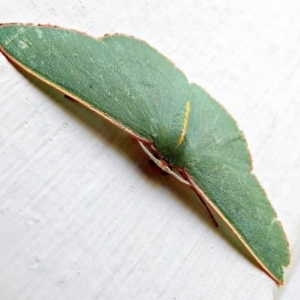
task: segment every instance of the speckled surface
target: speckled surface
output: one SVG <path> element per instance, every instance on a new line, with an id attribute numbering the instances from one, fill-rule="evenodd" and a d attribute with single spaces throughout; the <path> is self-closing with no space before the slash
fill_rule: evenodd
<path id="1" fill-rule="evenodd" d="M 133 1 L 129 3 L 117 1 L 49 1 L 1 1 L 0 22 L 18 22 L 49 23 L 80 30 L 95 36 L 116 32 L 131 34 L 148 42 L 171 59 L 193 81 L 199 84 L 228 109 L 246 135 L 254 161 L 254 168 L 282 222 L 290 241 L 292 252 L 292 265 L 286 271 L 286 286 L 279 289 L 269 278 L 234 247 L 220 230 L 215 229 L 194 195 L 171 178 L 155 176 L 149 167 L 146 157 L 135 143 L 123 133 L 86 110 L 28 76 L 23 76 L 0 55 L 0 293 L 4 299 L 146 299 L 262 299 L 295 299 L 295 285 L 299 282 L 300 230 L 299 180 L 300 162 L 299 118 L 300 40 L 300 4 L 296 1 L 265 1 L 254 6 L 252 1 Z"/>

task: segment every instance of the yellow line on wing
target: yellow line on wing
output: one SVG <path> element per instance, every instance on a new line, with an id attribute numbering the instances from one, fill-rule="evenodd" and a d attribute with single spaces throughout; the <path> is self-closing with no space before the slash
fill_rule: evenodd
<path id="1" fill-rule="evenodd" d="M 187 101 L 185 107 L 185 112 L 183 121 L 182 128 L 180 132 L 180 136 L 177 143 L 177 146 L 179 146 L 183 141 L 186 133 L 187 127 L 188 122 L 191 108 L 190 101 Z"/>

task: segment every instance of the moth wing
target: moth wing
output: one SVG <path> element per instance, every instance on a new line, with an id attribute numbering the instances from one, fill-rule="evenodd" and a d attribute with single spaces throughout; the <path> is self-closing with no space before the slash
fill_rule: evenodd
<path id="1" fill-rule="evenodd" d="M 224 220 L 234 233 L 242 242 L 267 273 L 279 283 L 283 282 L 283 266 L 288 265 L 290 257 L 286 238 L 280 223 L 266 195 L 255 176 L 252 174 L 251 159 L 244 136 L 239 130 L 235 122 L 222 106 L 213 99 L 203 90 L 195 84 L 191 84 L 191 111 L 185 139 L 186 143 L 185 154 L 181 161 L 190 177 L 203 195 L 210 207 Z"/>

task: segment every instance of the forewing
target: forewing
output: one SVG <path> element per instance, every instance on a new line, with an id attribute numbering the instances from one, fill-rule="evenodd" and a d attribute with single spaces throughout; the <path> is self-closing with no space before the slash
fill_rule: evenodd
<path id="1" fill-rule="evenodd" d="M 37 26 L 13 24 L 0 26 L 0 43 L 2 51 L 12 60 L 28 71 L 76 100 L 100 113 L 120 127 L 139 136 L 152 141 L 155 140 L 156 146 L 161 149 L 175 147 L 181 127 L 180 121 L 184 112 L 184 107 L 188 94 L 188 85 L 186 77 L 167 59 L 146 43 L 132 37 L 117 34 L 97 39 L 75 31 L 47 26 Z"/>

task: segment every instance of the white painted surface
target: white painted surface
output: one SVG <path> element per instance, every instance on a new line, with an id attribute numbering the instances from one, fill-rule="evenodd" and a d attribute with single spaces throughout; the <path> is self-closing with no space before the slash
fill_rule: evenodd
<path id="1" fill-rule="evenodd" d="M 145 40 L 166 55 L 184 71 L 190 80 L 198 83 L 227 108 L 235 118 L 246 135 L 254 160 L 254 168 L 282 222 L 290 242 L 292 253 L 292 264 L 286 271 L 286 287 L 278 288 L 257 266 L 253 264 L 232 245 L 221 231 L 214 228 L 194 195 L 171 178 L 158 177 L 149 170 L 147 159 L 135 143 L 121 132 L 81 107 L 65 99 L 58 93 L 20 73 L 0 55 L 0 289 L 1 299 L 106 299 L 256 299 L 296 299 L 296 285 L 300 278 L 299 269 L 300 247 L 300 187 L 299 182 L 300 160 L 300 99 L 300 1 L 262 1 L 255 4 L 251 1 L 182 1 L 120 1 L 12 0 L 8 1 L 0 0 L 0 22 L 20 22 L 49 23 L 80 30 L 96 36 L 114 32 L 127 33 Z"/>

